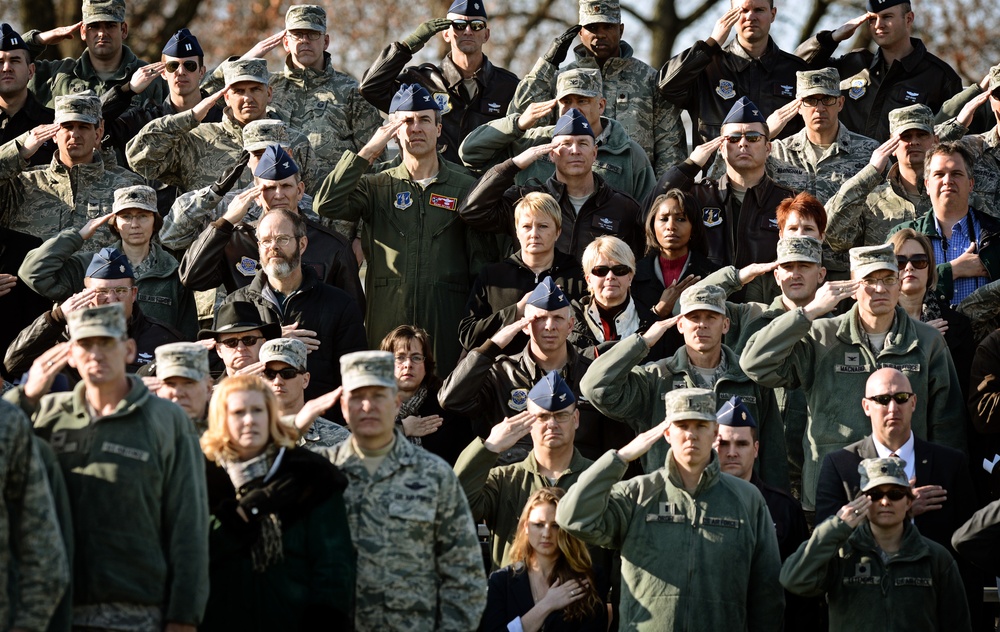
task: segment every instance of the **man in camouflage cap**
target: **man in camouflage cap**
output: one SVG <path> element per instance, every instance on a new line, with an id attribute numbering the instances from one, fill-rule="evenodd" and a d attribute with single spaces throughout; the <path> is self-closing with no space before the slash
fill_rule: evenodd
<path id="1" fill-rule="evenodd" d="M 359 632 L 408 628 L 465 631 L 477 627 L 486 602 L 486 584 L 475 528 L 465 496 L 454 473 L 443 460 L 410 443 L 394 426 L 398 406 L 393 353 L 378 351 L 362 351 L 343 355 L 340 362 L 343 385 L 340 408 L 353 436 L 338 447 L 333 461 L 349 479 L 344 498 L 357 558 L 357 582 L 355 594 L 355 629 Z M 402 517 L 426 517 L 412 523 L 412 528 L 400 529 L 394 523 Z"/>
<path id="2" fill-rule="evenodd" d="M 70 342 L 50 348 L 34 362 L 28 381 L 8 397 L 32 415 L 35 433 L 55 451 L 68 489 L 75 543 L 73 625 L 85 628 L 137 630 L 165 629 L 192 630 L 199 624 L 206 603 L 208 587 L 208 504 L 202 456 L 194 426 L 183 409 L 172 402 L 152 396 L 143 381 L 127 374 L 126 367 L 136 352 L 136 342 L 128 337 L 125 309 L 119 303 L 77 309 L 68 315 Z M 77 368 L 81 379 L 73 391 L 47 394 L 54 379 L 67 365 Z M 135 574 L 136 561 L 145 561 L 146 572 Z"/>
<path id="3" fill-rule="evenodd" d="M 0 66 L 5 74 L 5 80 L 0 86 L 0 145 L 29 132 L 40 125 L 53 123 L 54 113 L 52 109 L 38 102 L 33 91 L 28 88 L 28 84 L 35 72 L 33 57 L 23 39 L 9 24 L 3 23 L 0 27 Z M 49 140 L 29 161 L 32 166 L 43 166 L 49 162 L 55 150 L 55 143 Z"/>
<path id="4" fill-rule="evenodd" d="M 614 188 L 640 200 L 646 197 L 655 183 L 655 175 L 643 148 L 630 137 L 621 123 L 605 115 L 606 105 L 600 71 L 595 68 L 576 68 L 560 72 L 556 82 L 556 104 L 559 117 L 574 108 L 584 114 L 598 140 L 597 160 L 591 168 Z M 547 144 L 552 141 L 553 126 L 544 124 L 553 106 L 547 101 L 540 109 L 533 104 L 522 113 L 511 114 L 473 130 L 462 144 L 460 151 L 463 162 L 469 167 L 478 171 L 519 154 L 530 147 Z M 533 178 L 543 182 L 554 174 L 555 167 L 552 161 L 543 157 L 516 174 L 515 183 L 521 186 Z"/>
<path id="5" fill-rule="evenodd" d="M 144 183 L 139 176 L 117 166 L 105 163 L 99 150 L 103 129 L 99 99 L 91 92 L 78 95 L 61 96 L 56 99 L 55 123 L 35 127 L 23 141 L 11 140 L 0 147 L 0 214 L 9 228 L 46 239 L 67 228 L 80 229 L 91 219 L 111 213 L 114 191 L 119 188 Z M 54 138 L 58 150 L 45 169 L 30 169 L 29 159 L 49 140 Z M 96 249 L 114 240 L 108 230 L 102 230 L 93 244 Z"/>
<path id="6" fill-rule="evenodd" d="M 824 203 L 836 194 L 841 184 L 867 165 L 878 143 L 872 139 L 853 132 L 838 120 L 838 116 L 844 105 L 844 98 L 840 92 L 838 71 L 833 68 L 797 71 L 796 101 L 778 110 L 776 114 L 777 122 L 769 131 L 772 137 L 776 136 L 782 127 L 798 113 L 804 122 L 804 128 L 790 137 L 773 140 L 770 169 L 775 179 L 798 191 L 808 192 Z"/>
<path id="7" fill-rule="evenodd" d="M 762 495 L 750 482 L 721 473 L 719 459 L 712 446 L 718 431 L 716 392 L 699 388 L 682 388 L 665 393 L 662 407 L 658 400 L 656 415 L 660 420 L 623 448 L 606 453 L 581 475 L 557 506 L 556 519 L 560 527 L 590 544 L 620 550 L 622 583 L 636 589 L 623 591 L 620 616 L 622 628 L 645 630 L 687 629 L 707 632 L 732 627 L 751 630 L 779 628 L 785 600 L 776 580 L 781 566 L 773 523 Z M 670 448 L 646 474 L 626 481 L 619 481 L 629 464 L 666 439 Z M 686 562 L 669 552 L 687 550 Z M 735 560 L 731 554 L 733 549 L 745 553 Z M 714 568 L 724 568 L 726 572 L 710 572 Z"/>
<path id="8" fill-rule="evenodd" d="M 655 426 L 662 420 L 660 406 L 664 396 L 674 390 L 694 387 L 713 390 L 717 399 L 711 415 L 734 395 L 739 395 L 758 423 L 760 444 L 760 474 L 767 483 L 781 489 L 789 488 L 786 453 L 779 409 L 771 391 L 761 388 L 747 377 L 739 367 L 739 356 L 723 343 L 723 337 L 730 327 L 724 290 L 717 285 L 688 287 L 680 296 L 680 316 L 654 322 L 645 333 L 624 339 L 597 358 L 581 381 L 581 392 L 597 409 L 609 417 L 627 424 L 638 434 Z M 684 337 L 684 345 L 670 357 L 650 363 L 643 363 L 650 350 L 674 325 Z M 651 472 L 663 464 L 666 447 L 658 443 L 643 458 L 644 471 Z"/>
<path id="9" fill-rule="evenodd" d="M 80 57 L 49 61 L 35 60 L 36 72 L 29 85 L 41 102 L 51 107 L 56 97 L 91 90 L 100 95 L 123 83 L 127 83 L 136 71 L 149 63 L 139 59 L 124 42 L 129 32 L 126 16 L 126 0 L 83 0 L 81 22 L 44 31 L 31 30 L 24 34 L 24 39 L 36 59 L 49 46 L 74 37 L 77 32 L 87 47 Z M 168 94 L 163 80 L 157 79 L 153 85 L 141 95 L 134 95 L 132 105 L 140 105 L 145 99 L 157 104 Z"/>
<path id="10" fill-rule="evenodd" d="M 207 413 L 213 385 L 209 369 L 208 348 L 201 344 L 186 342 L 179 342 L 159 346 L 155 351 L 155 360 L 152 364 L 155 377 L 144 377 L 143 379 L 150 391 L 159 397 L 176 403 L 186 412 L 200 435 L 207 430 Z"/>
<path id="11" fill-rule="evenodd" d="M 602 78 L 603 95 L 606 100 L 603 115 L 621 124 L 630 139 L 642 147 L 657 177 L 661 175 L 672 165 L 684 160 L 686 140 L 679 110 L 662 96 L 657 84 L 657 71 L 646 63 L 634 57 L 632 47 L 621 39 L 624 30 L 619 2 L 615 0 L 579 0 L 579 23 L 557 37 L 520 83 L 508 110 L 509 114 L 525 114 L 531 120 L 537 121 L 545 118 L 555 104 L 552 100 L 557 91 L 558 71 L 578 33 L 582 43 L 573 50 L 577 58 L 564 69 L 585 68 L 598 70 Z M 524 129 L 533 126 L 525 124 Z"/>

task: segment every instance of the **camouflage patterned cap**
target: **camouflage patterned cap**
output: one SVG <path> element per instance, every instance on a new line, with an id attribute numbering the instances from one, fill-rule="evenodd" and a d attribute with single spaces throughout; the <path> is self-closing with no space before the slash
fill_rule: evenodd
<path id="1" fill-rule="evenodd" d="M 114 213 L 118 213 L 124 210 L 133 209 L 137 209 L 158 213 L 157 202 L 157 197 L 154 189 L 145 185 L 138 185 L 117 189 L 114 195 L 114 200 L 112 209 Z"/>
<path id="2" fill-rule="evenodd" d="M 600 70 L 589 68 L 576 68 L 561 72 L 557 77 L 556 86 L 556 100 L 560 99 L 567 95 L 573 95 L 589 97 L 600 97 L 603 93 L 603 83 Z"/>
<path id="3" fill-rule="evenodd" d="M 812 237 L 788 237 L 780 240 L 777 245 L 777 263 L 781 264 L 793 262 L 804 262 L 822 265 L 822 243 Z"/>
<path id="4" fill-rule="evenodd" d="M 286 13 L 285 20 L 285 30 L 311 30 L 325 33 L 327 29 L 327 16 L 323 7 L 316 5 L 291 5 Z"/>
<path id="5" fill-rule="evenodd" d="M 715 392 L 709 389 L 695 388 L 683 388 L 667 392 L 664 398 L 665 410 L 665 420 L 669 423 L 685 420 L 693 420 L 716 421 L 716 397 Z"/>
<path id="6" fill-rule="evenodd" d="M 380 386 L 395 389 L 397 388 L 394 372 L 394 357 L 392 353 L 381 351 L 360 351 L 342 355 L 340 359 L 340 365 L 343 389 L 347 392 L 367 386 Z"/>
<path id="7" fill-rule="evenodd" d="M 877 486 L 888 484 L 909 488 L 910 486 L 905 470 L 905 461 L 897 457 L 890 457 L 886 458 L 874 458 L 862 460 L 857 467 L 860 474 L 861 491 L 865 492 Z"/>
<path id="8" fill-rule="evenodd" d="M 723 289 L 715 285 L 689 287 L 683 292 L 680 298 L 681 310 L 681 315 L 700 310 L 707 310 L 726 315 L 726 301 L 727 295 Z"/>
<path id="9" fill-rule="evenodd" d="M 83 0 L 82 9 L 82 16 L 84 25 L 96 22 L 114 22 L 121 23 L 125 22 L 126 10 L 126 5 L 125 0 Z"/>
<path id="10" fill-rule="evenodd" d="M 127 329 L 124 305 L 118 302 L 96 306 L 87 307 L 70 312 L 67 317 L 70 340 L 74 341 L 90 337 L 108 337 L 120 339 L 126 335 Z"/>
<path id="11" fill-rule="evenodd" d="M 841 96 L 839 72 L 834 68 L 824 68 L 820 70 L 796 71 L 796 98 L 802 98 L 815 95 Z"/>
<path id="12" fill-rule="evenodd" d="M 308 351 L 306 345 L 300 340 L 289 338 L 276 338 L 263 343 L 259 353 L 259 361 L 265 363 L 274 361 L 283 362 L 300 371 L 307 371 L 307 357 Z"/>
<path id="13" fill-rule="evenodd" d="M 260 83 L 267 85 L 269 81 L 269 74 L 266 60 L 258 58 L 252 58 L 248 59 L 240 59 L 223 62 L 222 66 L 225 83 L 228 87 L 239 82 L 250 81 Z"/>
<path id="14" fill-rule="evenodd" d="M 243 149 L 249 152 L 264 150 L 268 145 L 276 144 L 287 150 L 291 147 L 286 124 L 281 120 L 265 118 L 250 122 L 243 129 Z"/>
<path id="15" fill-rule="evenodd" d="M 889 270 L 898 273 L 899 267 L 892 244 L 850 248 L 849 252 L 850 266 L 852 278 L 861 279 L 878 270 Z"/>
<path id="16" fill-rule="evenodd" d="M 988 89 L 991 94 L 1000 86 L 1000 64 L 990 67 L 989 76 L 989 84 Z"/>
<path id="17" fill-rule="evenodd" d="M 155 350 L 155 363 L 156 377 L 162 380 L 171 377 L 182 377 L 197 381 L 201 381 L 209 376 L 209 370 L 208 349 L 202 345 L 189 342 L 178 342 L 158 346 Z"/>
<path id="18" fill-rule="evenodd" d="M 579 12 L 578 23 L 583 26 L 595 23 L 602 23 L 621 24 L 621 10 L 619 0 L 580 0 L 579 5 Z"/>
<path id="19" fill-rule="evenodd" d="M 934 134 L 934 114 L 930 108 L 922 103 L 892 110 L 888 115 L 890 131 L 891 136 L 914 128 Z"/>
<path id="20" fill-rule="evenodd" d="M 55 123 L 60 124 L 65 122 L 76 121 L 98 125 L 102 118 L 102 108 L 100 99 L 91 91 L 86 91 L 78 94 L 57 96 L 54 101 L 55 109 Z"/>

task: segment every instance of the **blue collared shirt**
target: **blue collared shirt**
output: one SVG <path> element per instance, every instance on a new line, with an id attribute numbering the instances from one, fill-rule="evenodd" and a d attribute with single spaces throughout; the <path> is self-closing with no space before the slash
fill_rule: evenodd
<path id="1" fill-rule="evenodd" d="M 977 240 L 981 230 L 980 226 L 974 215 L 970 210 L 964 217 L 952 226 L 951 239 L 945 239 L 941 224 L 935 214 L 934 219 L 938 235 L 931 238 L 934 250 L 935 259 L 938 263 L 949 262 L 961 256 L 969 247 L 972 242 Z M 955 305 L 959 303 L 974 291 L 988 282 L 987 277 L 967 277 L 953 280 L 954 293 L 950 304 Z"/>

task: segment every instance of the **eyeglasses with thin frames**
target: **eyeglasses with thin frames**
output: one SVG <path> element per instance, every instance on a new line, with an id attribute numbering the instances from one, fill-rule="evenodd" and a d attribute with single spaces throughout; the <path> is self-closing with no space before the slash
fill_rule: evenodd
<path id="1" fill-rule="evenodd" d="M 891 276 L 887 277 L 874 279 L 868 278 L 864 278 L 859 282 L 867 288 L 876 289 L 881 284 L 885 288 L 890 288 L 896 286 L 899 282 L 899 277 Z"/>
<path id="2" fill-rule="evenodd" d="M 286 235 L 280 235 L 273 238 L 265 238 L 259 240 L 259 245 L 265 248 L 269 248 L 276 245 L 279 248 L 283 248 L 289 245 L 293 238 L 292 236 Z"/>
<path id="3" fill-rule="evenodd" d="M 324 34 L 320 32 L 311 30 L 304 30 L 302 31 L 286 31 L 286 33 L 292 40 L 299 41 L 316 41 Z"/>
<path id="4" fill-rule="evenodd" d="M 425 356 L 421 354 L 414 354 L 410 355 L 398 355 L 394 357 L 395 365 L 403 365 L 408 361 L 412 364 L 422 364 L 425 360 Z"/>
<path id="5" fill-rule="evenodd" d="M 805 97 L 801 99 L 803 105 L 810 108 L 815 108 L 821 104 L 826 107 L 830 107 L 836 104 L 839 97 L 828 95 L 822 96 L 813 96 Z"/>

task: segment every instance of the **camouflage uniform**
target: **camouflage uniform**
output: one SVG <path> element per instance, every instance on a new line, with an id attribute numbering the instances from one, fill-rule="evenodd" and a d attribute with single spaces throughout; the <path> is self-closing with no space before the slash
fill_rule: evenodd
<path id="1" fill-rule="evenodd" d="M 795 190 L 808 192 L 824 203 L 835 196 L 843 183 L 867 166 L 872 153 L 878 146 L 877 142 L 847 129 L 845 125 L 840 124 L 836 141 L 825 149 L 810 142 L 806 136 L 805 128 L 789 138 L 773 140 L 771 158 L 768 164 L 771 176 L 777 181 Z M 814 161 L 814 156 L 822 152 L 818 163 Z M 791 165 L 795 170 L 785 169 L 786 165 Z"/>

